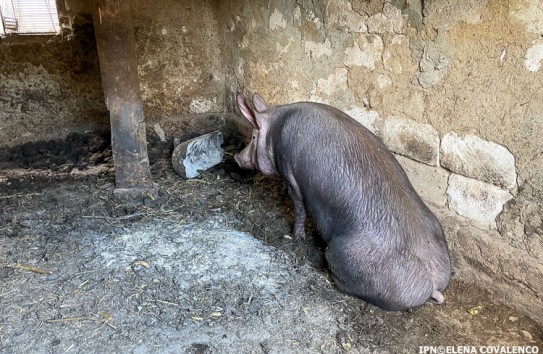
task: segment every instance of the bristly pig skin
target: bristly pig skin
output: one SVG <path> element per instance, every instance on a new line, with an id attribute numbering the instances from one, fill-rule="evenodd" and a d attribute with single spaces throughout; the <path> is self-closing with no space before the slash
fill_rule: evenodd
<path id="1" fill-rule="evenodd" d="M 304 226 L 307 212 L 309 212 L 327 244 L 326 255 L 335 284 L 340 290 L 387 310 L 404 310 L 422 305 L 431 298 L 441 304 L 444 300 L 443 292 L 447 286 L 451 275 L 451 265 L 449 251 L 440 222 L 416 193 L 403 169 L 382 141 L 348 115 L 333 107 L 319 103 L 305 102 L 268 107 L 263 98 L 255 92 L 253 96 L 254 110 L 242 94 L 238 94 L 237 100 L 241 113 L 253 126 L 252 141 L 235 158 L 240 167 L 260 170 L 263 174 L 280 176 L 288 182 L 295 212 L 294 234 L 297 239 L 305 238 Z"/>

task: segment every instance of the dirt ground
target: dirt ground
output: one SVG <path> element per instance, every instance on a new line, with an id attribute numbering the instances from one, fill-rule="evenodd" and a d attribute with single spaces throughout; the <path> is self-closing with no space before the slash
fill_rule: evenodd
<path id="1" fill-rule="evenodd" d="M 151 130 L 147 142 L 157 194 L 129 203 L 114 196 L 114 174 L 108 135 L 99 133 L 73 134 L 63 141 L 40 142 L 3 150 L 0 156 L 0 353 L 128 353 L 423 353 L 423 346 L 445 346 L 451 350 L 459 346 L 528 346 L 543 352 L 543 328 L 474 285 L 460 282 L 453 277 L 443 305 L 428 304 L 407 312 L 387 312 L 337 291 L 329 279 L 323 259 L 323 246 L 314 228 L 309 224 L 307 240 L 298 243 L 289 236 L 293 219 L 291 202 L 284 184 L 256 173 L 237 169 L 231 154 L 241 146 L 239 140 L 227 139 L 225 162 L 194 179 L 186 181 L 177 176 L 171 166 L 172 139 L 162 142 Z M 198 133 L 192 130 L 180 138 L 187 139 Z"/>

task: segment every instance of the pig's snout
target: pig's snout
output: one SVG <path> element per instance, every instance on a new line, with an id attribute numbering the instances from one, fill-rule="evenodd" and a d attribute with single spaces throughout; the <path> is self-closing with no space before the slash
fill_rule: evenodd
<path id="1" fill-rule="evenodd" d="M 244 169 L 254 169 L 255 167 L 247 153 L 244 153 L 244 151 L 241 152 L 234 155 L 234 158 L 239 167 L 243 168 Z"/>
<path id="2" fill-rule="evenodd" d="M 240 159 L 240 155 L 241 154 L 237 153 L 234 155 L 234 159 L 239 166 L 241 167 Z"/>

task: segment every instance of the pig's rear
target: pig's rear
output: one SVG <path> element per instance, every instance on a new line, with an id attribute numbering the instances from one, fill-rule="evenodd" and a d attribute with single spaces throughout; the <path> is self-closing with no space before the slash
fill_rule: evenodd
<path id="1" fill-rule="evenodd" d="M 346 114 L 329 106 L 312 103 L 300 103 L 270 108 L 267 114 L 280 117 L 270 129 L 269 135 L 274 141 L 270 143 L 279 173 L 290 183 L 299 186 L 306 206 L 328 245 L 326 255 L 338 287 L 343 291 L 362 298 L 385 309 L 400 310 L 420 305 L 446 288 L 450 275 L 450 263 L 448 250 L 440 223 L 415 192 L 402 168 L 381 141 Z"/>
<path id="2" fill-rule="evenodd" d="M 383 252 L 383 244 L 367 245 L 369 239 L 373 239 L 373 235 L 355 235 L 345 238 L 333 238 L 327 247 L 326 254 L 335 284 L 342 291 L 361 298 L 384 309 L 391 310 L 404 310 L 422 305 L 432 297 L 438 302 L 442 302 L 441 292 L 446 288 L 450 272 L 449 268 L 434 270 L 429 268 L 440 261 L 423 260 L 401 249 L 395 249 Z M 449 264 L 446 258 L 442 264 Z"/>

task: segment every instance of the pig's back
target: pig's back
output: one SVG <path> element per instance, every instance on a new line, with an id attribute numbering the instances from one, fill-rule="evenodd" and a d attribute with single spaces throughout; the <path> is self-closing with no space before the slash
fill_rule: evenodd
<path id="1" fill-rule="evenodd" d="M 281 122 L 275 126 L 276 132 L 270 132 L 272 136 L 280 136 L 274 145 L 276 162 L 281 174 L 285 177 L 290 173 L 294 175 L 301 189 L 308 208 L 324 230 L 325 237 L 330 233 L 340 233 L 354 229 L 368 229 L 384 223 L 400 227 L 402 215 L 415 214 L 409 217 L 428 217 L 429 212 L 412 187 L 405 173 L 394 157 L 381 141 L 367 129 L 346 114 L 332 107 L 315 103 L 300 103 L 276 108 L 281 109 Z M 420 216 L 412 211 L 421 209 L 425 211 Z"/>

